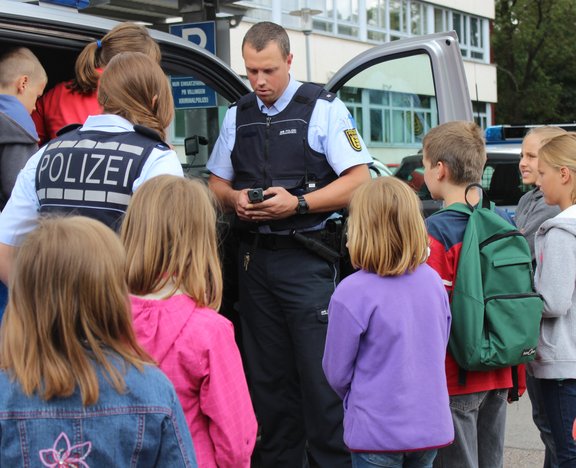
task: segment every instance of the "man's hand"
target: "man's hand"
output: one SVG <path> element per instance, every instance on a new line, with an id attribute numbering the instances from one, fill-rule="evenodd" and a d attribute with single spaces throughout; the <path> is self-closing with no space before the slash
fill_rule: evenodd
<path id="1" fill-rule="evenodd" d="M 291 194 L 285 189 L 281 187 L 271 187 L 264 191 L 264 196 L 268 198 L 261 202 L 255 203 L 248 203 L 243 214 L 248 218 L 241 218 L 253 221 L 265 221 L 286 218 L 295 214 L 298 202 L 297 197 Z M 247 199 L 246 191 L 243 191 L 243 196 Z M 240 217 L 239 211 L 237 210 L 238 216 Z"/>

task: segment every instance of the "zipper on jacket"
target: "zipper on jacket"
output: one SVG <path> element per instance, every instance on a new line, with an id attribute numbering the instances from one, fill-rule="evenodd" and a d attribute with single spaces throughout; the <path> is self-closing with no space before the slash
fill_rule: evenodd
<path id="1" fill-rule="evenodd" d="M 266 128 L 265 133 L 264 154 L 263 177 L 266 185 L 268 185 L 268 170 L 267 172 L 269 161 L 269 148 L 270 132 L 271 122 L 272 118 L 270 116 L 266 116 Z M 267 188 L 269 187 L 264 187 Z"/>

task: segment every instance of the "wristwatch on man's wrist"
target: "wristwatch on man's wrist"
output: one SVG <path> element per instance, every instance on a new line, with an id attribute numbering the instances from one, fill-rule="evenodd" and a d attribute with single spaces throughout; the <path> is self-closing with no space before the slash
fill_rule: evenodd
<path id="1" fill-rule="evenodd" d="M 308 213 L 309 209 L 309 206 L 303 195 L 299 195 L 297 196 L 298 202 L 296 209 L 297 214 L 304 214 Z"/>

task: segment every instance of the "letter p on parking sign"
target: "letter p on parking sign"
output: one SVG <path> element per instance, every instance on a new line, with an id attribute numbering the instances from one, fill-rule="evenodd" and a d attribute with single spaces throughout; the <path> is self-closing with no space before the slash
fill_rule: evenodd
<path id="1" fill-rule="evenodd" d="M 170 33 L 181 37 L 214 54 L 216 53 L 215 44 L 215 24 L 212 20 L 206 22 L 202 22 L 174 25 L 170 26 Z"/>

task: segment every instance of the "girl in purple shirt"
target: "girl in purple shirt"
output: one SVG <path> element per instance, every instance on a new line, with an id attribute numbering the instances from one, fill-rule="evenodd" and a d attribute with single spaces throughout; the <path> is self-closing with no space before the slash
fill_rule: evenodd
<path id="1" fill-rule="evenodd" d="M 359 271 L 345 278 L 336 289 L 329 306 L 329 323 L 323 363 L 324 372 L 331 386 L 344 401 L 344 440 L 351 453 L 354 468 L 380 466 L 415 467 L 431 467 L 438 449 L 453 442 L 454 432 L 450 411 L 444 364 L 451 318 L 447 294 L 438 274 L 425 263 L 428 255 L 428 239 L 417 196 L 406 184 L 391 176 L 370 181 L 357 189 L 351 201 L 348 225 L 348 246 L 352 263 Z"/>

